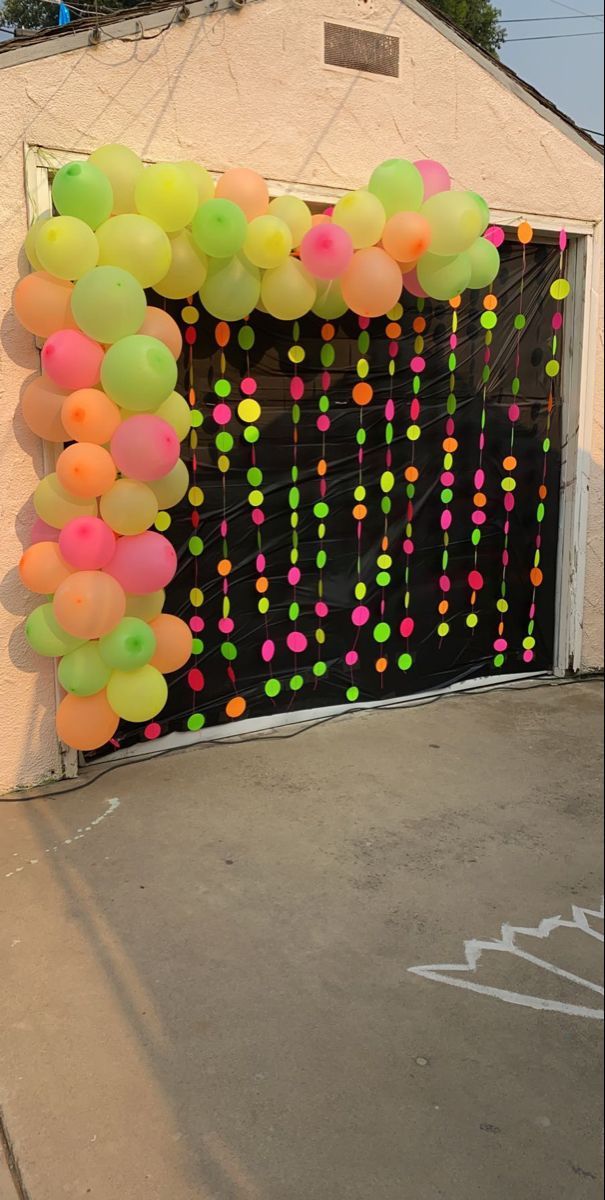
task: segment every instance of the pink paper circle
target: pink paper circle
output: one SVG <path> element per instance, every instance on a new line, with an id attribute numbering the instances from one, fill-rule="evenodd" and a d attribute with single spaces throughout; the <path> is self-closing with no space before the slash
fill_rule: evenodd
<path id="1" fill-rule="evenodd" d="M 400 633 L 403 638 L 407 639 L 412 635 L 414 628 L 414 620 L 410 617 L 404 617 L 400 624 Z"/>
<path id="2" fill-rule="evenodd" d="M 230 422 L 232 415 L 231 407 L 224 403 L 218 403 L 213 410 L 212 415 L 217 425 L 224 426 Z"/>
<path id="3" fill-rule="evenodd" d="M 497 638 L 494 642 L 494 649 L 498 652 L 503 652 L 507 649 L 508 645 L 507 640 L 503 638 Z"/>
<path id="4" fill-rule="evenodd" d="M 317 418 L 316 425 L 317 429 L 322 433 L 326 432 L 330 429 L 331 425 L 331 421 L 327 414 L 322 414 Z"/>
<path id="5" fill-rule="evenodd" d="M 307 647 L 307 639 L 305 635 L 297 631 L 293 631 L 287 635 L 286 642 L 288 647 L 291 652 L 296 654 L 303 653 Z"/>
<path id="6" fill-rule="evenodd" d="M 249 397 L 254 395 L 257 390 L 257 382 L 251 377 L 244 377 L 240 383 L 240 389 L 244 395 Z"/>
<path id="7" fill-rule="evenodd" d="M 261 648 L 261 656 L 264 662 L 268 663 L 273 659 L 275 652 L 275 643 L 270 639 L 266 639 Z"/>
<path id="8" fill-rule="evenodd" d="M 202 632 L 205 626 L 204 619 L 197 615 L 195 615 L 190 618 L 189 622 L 189 626 L 193 633 L 197 633 Z"/>
<path id="9" fill-rule="evenodd" d="M 503 229 L 498 226 L 490 226 L 485 232 L 483 236 L 486 240 L 490 242 L 497 248 L 501 246 L 505 239 L 505 234 Z"/>
<path id="10" fill-rule="evenodd" d="M 468 579 L 468 584 L 473 591 L 478 591 L 482 589 L 484 585 L 483 575 L 477 570 L 474 569 L 469 572 Z"/>
<path id="11" fill-rule="evenodd" d="M 321 619 L 325 618 L 328 614 L 329 610 L 328 605 L 323 601 L 317 601 L 315 605 L 315 612 L 317 616 Z"/>
<path id="12" fill-rule="evenodd" d="M 234 628 L 234 621 L 229 617 L 221 617 L 218 622 L 218 628 L 220 632 L 228 635 L 232 633 Z"/>
<path id="13" fill-rule="evenodd" d="M 370 617 L 370 612 L 369 608 L 363 605 L 357 605 L 354 609 L 351 615 L 351 620 L 354 626 L 360 627 L 366 624 Z"/>
<path id="14" fill-rule="evenodd" d="M 293 401 L 298 402 L 304 397 L 304 385 L 303 380 L 298 376 L 296 376 L 291 379 L 290 386 L 290 395 Z"/>
<path id="15" fill-rule="evenodd" d="M 287 575 L 288 583 L 292 586 L 296 586 L 299 582 L 301 578 L 301 574 L 300 569 L 296 566 L 291 566 L 289 570 Z"/>
<path id="16" fill-rule="evenodd" d="M 442 512 L 440 520 L 441 527 L 444 531 L 449 529 L 452 523 L 452 514 L 450 510 L 446 510 Z"/>
<path id="17" fill-rule="evenodd" d="M 351 650 L 345 653 L 345 661 L 346 665 L 352 667 L 358 662 L 359 656 L 356 650 Z"/>

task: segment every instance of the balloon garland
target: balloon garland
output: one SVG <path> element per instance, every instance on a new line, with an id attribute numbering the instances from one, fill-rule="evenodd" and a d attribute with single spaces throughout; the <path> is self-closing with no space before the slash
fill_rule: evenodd
<path id="1" fill-rule="evenodd" d="M 182 341 L 177 325 L 163 310 L 148 305 L 144 289 L 153 288 L 162 298 L 190 300 L 197 292 L 202 305 L 219 323 L 243 320 L 258 306 L 277 319 L 295 323 L 311 310 L 327 323 L 351 309 L 359 317 L 361 336 L 370 319 L 393 311 L 404 289 L 416 297 L 450 301 L 467 288 L 489 287 L 499 269 L 498 249 L 487 236 L 489 213 L 485 200 L 471 191 L 453 191 L 446 168 L 430 160 L 413 164 L 396 158 L 377 166 L 366 187 L 343 196 L 330 211 L 318 215 L 294 195 L 270 199 L 265 181 L 251 169 L 228 169 L 216 184 L 204 167 L 192 162 L 147 166 L 126 146 L 107 145 L 57 171 L 51 188 L 56 215 L 36 219 L 23 247 L 34 272 L 20 280 L 13 295 L 16 315 L 27 330 L 45 341 L 41 353 L 42 376 L 26 387 L 22 415 L 35 435 L 61 446 L 54 471 L 40 482 L 33 497 L 37 518 L 19 569 L 25 587 L 45 598 L 26 621 L 26 638 L 40 655 L 59 658 L 58 677 L 65 694 L 57 710 L 57 731 L 63 743 L 82 751 L 99 748 L 114 736 L 119 720 L 149 722 L 163 709 L 168 691 L 164 676 L 190 662 L 193 636 L 184 621 L 163 612 L 165 590 L 177 570 L 176 552 L 160 531 L 170 524 L 165 510 L 179 503 L 189 488 L 188 472 L 180 457 L 180 443 L 192 431 L 192 407 L 175 390 Z M 369 386 L 361 380 L 353 395 L 360 407 L 359 472 L 363 461 L 363 396 Z M 326 484 L 320 469 L 320 495 L 315 514 L 323 522 Z M 325 392 L 329 385 L 329 339 L 325 325 Z M 294 602 L 291 640 L 295 666 L 298 643 Z M 296 530 L 293 522 L 292 587 L 296 588 Z M 318 643 L 325 605 L 318 592 Z M 224 575 L 225 617 L 228 621 L 228 575 Z M 358 587 L 353 618 L 364 611 Z M 213 418 L 228 407 L 219 395 Z M 259 540 L 259 572 L 265 565 Z M 322 429 L 330 426 L 322 407 Z"/>

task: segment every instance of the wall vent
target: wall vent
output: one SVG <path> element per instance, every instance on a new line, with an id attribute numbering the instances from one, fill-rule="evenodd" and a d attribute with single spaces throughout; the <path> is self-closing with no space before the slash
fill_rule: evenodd
<path id="1" fill-rule="evenodd" d="M 399 38 L 363 29 L 324 22 L 324 61 L 326 65 L 393 78 L 399 78 Z"/>

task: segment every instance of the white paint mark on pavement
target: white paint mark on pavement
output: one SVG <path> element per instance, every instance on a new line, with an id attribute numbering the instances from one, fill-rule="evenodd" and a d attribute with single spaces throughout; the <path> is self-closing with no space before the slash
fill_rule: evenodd
<path id="1" fill-rule="evenodd" d="M 93 828 L 97 826 L 109 816 L 116 811 L 120 804 L 119 798 L 115 797 L 107 801 L 108 807 L 96 818 L 91 820 L 90 824 L 82 828 L 78 828 L 75 834 L 51 846 L 47 847 L 44 851 L 45 854 L 56 852 L 63 846 L 72 845 L 75 841 L 80 840 L 84 837 L 87 832 L 91 832 Z M 33 858 L 26 861 L 23 865 L 16 867 L 12 870 L 5 873 L 5 878 L 10 878 L 24 871 L 25 867 L 36 865 L 41 861 L 37 858 Z M 16 852 L 13 857 L 17 856 Z"/>

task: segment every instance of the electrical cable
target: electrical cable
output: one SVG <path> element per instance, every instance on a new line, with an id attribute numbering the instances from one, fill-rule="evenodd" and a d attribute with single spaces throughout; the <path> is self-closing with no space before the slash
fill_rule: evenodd
<path id="1" fill-rule="evenodd" d="M 116 770 L 183 752 L 201 746 L 221 747 L 274 740 L 287 740 L 325 724 L 362 713 L 399 710 L 409 708 L 424 707 L 442 700 L 458 697 L 482 695 L 507 689 L 522 691 L 543 687 L 560 687 L 576 684 L 603 680 L 603 672 L 591 672 L 564 679 L 551 677 L 534 680 L 527 684 L 512 682 L 507 685 L 496 679 L 493 683 L 459 691 L 441 692 L 412 700 L 404 699 L 383 705 L 368 704 L 343 712 L 329 714 L 322 718 L 312 718 L 305 723 L 301 713 L 301 725 L 290 733 L 269 732 L 262 734 L 234 735 L 221 738 L 209 739 L 138 756 L 122 759 L 97 772 L 93 777 L 83 780 L 69 787 L 43 792 L 31 788 L 27 794 L 0 797 L 0 803 L 19 804 L 39 800 L 47 800 L 85 790 L 100 779 Z"/>
<path id="2" fill-rule="evenodd" d="M 590 37 L 604 36 L 605 31 L 596 31 L 589 33 L 584 32 L 576 33 L 534 36 L 506 39 L 505 45 L 507 46 L 514 43 L 541 40 L 553 40 Z"/>
<path id="3" fill-rule="evenodd" d="M 582 19 L 595 20 L 600 20 L 605 16 L 604 12 L 595 14 L 582 14 L 575 16 L 536 17 L 532 18 L 520 18 L 510 19 L 500 18 L 498 23 L 506 25 L 521 23 L 535 23 L 561 21 L 570 21 Z M 60 0 L 53 0 L 53 2 L 60 2 Z"/>

